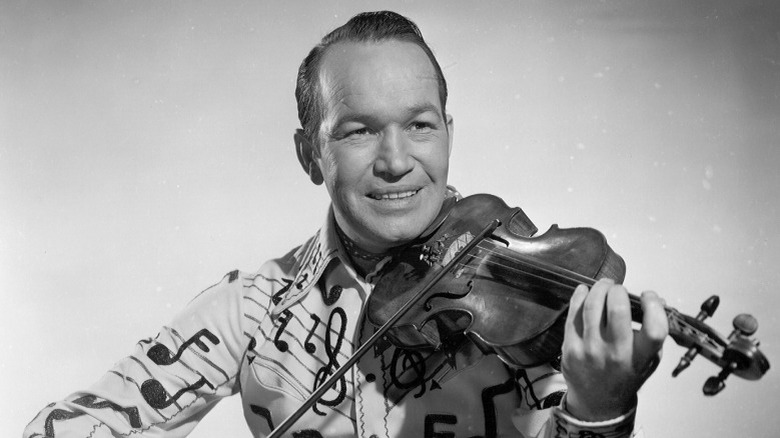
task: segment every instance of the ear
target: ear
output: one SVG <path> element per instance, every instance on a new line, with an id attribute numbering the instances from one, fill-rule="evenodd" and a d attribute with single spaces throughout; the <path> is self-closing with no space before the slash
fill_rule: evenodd
<path id="1" fill-rule="evenodd" d="M 454 119 L 450 114 L 446 114 L 446 123 L 448 134 L 448 155 L 452 155 L 451 154 L 453 144 L 454 130 Z"/>
<path id="2" fill-rule="evenodd" d="M 294 136 L 294 141 L 299 162 L 304 170 L 309 176 L 312 182 L 316 185 L 321 185 L 324 180 L 320 169 L 315 159 L 318 155 L 312 144 L 305 136 L 302 129 L 296 129 Z"/>

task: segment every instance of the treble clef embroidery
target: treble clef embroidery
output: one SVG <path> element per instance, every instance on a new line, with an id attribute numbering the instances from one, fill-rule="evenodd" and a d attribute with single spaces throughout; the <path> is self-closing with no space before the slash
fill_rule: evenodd
<path id="1" fill-rule="evenodd" d="M 325 333 L 325 352 L 328 358 L 328 363 L 321 367 L 315 374 L 313 391 L 317 389 L 340 365 L 338 361 L 338 357 L 344 337 L 347 323 L 345 311 L 340 307 L 336 307 L 330 314 Z M 321 416 L 327 415 L 318 409 L 318 404 L 331 407 L 337 406 L 346 398 L 346 381 L 343 375 L 337 382 L 334 388 L 338 388 L 338 394 L 332 400 L 328 400 L 321 398 L 316 402 L 312 408 L 314 412 Z M 339 333 L 334 345 L 332 341 L 331 336 L 334 331 Z M 338 326 L 335 325 L 335 316 L 338 316 L 339 321 Z"/>
<path id="2" fill-rule="evenodd" d="M 426 365 L 425 360 L 420 352 L 398 348 L 394 350 L 390 367 L 390 378 L 393 385 L 401 389 L 411 389 L 420 385 L 420 392 L 416 393 L 414 398 L 418 398 L 424 394 L 426 390 Z M 408 381 L 403 381 L 401 375 L 408 373 Z"/>

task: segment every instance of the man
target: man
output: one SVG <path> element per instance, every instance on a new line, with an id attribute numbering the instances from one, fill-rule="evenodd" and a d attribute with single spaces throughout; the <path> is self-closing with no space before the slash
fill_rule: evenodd
<path id="1" fill-rule="evenodd" d="M 324 38 L 301 64 L 296 95 L 302 128 L 294 136 L 299 161 L 313 183 L 325 185 L 333 203 L 325 224 L 312 238 L 283 257 L 267 262 L 254 275 L 231 272 L 218 284 L 206 290 L 154 338 L 139 342 L 136 353 L 120 362 L 93 387 L 45 408 L 28 427 L 25 436 L 75 437 L 126 436 L 184 437 L 220 398 L 241 392 L 246 419 L 255 437 L 267 435 L 302 404 L 304 399 L 329 378 L 375 330 L 362 313 L 380 269 L 398 248 L 420 236 L 434 221 L 446 201 L 460 197 L 447 183 L 449 155 L 452 146 L 453 120 L 446 112 L 447 86 L 440 68 L 413 22 L 391 12 L 360 14 Z M 633 333 L 627 294 L 623 288 L 605 279 L 589 289 L 580 285 L 571 298 L 561 362 L 527 370 L 504 364 L 494 355 L 483 355 L 467 342 L 454 350 L 405 350 L 383 342 L 362 358 L 298 419 L 286 433 L 300 437 L 333 436 L 390 437 L 413 436 L 631 436 L 637 391 L 652 371 L 668 329 L 660 300 L 652 293 L 643 294 L 644 321 L 640 331 Z M 536 229 L 523 218 L 516 226 L 529 235 Z"/>

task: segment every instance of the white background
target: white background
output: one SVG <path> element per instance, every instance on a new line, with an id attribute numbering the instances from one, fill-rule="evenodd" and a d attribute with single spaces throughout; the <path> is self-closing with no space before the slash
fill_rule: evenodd
<path id="1" fill-rule="evenodd" d="M 435 51 L 449 81 L 456 128 L 450 180 L 463 194 L 490 192 L 522 207 L 543 231 L 551 224 L 598 227 L 628 263 L 627 284 L 631 290 L 655 289 L 673 306 L 693 315 L 706 297 L 718 293 L 723 301 L 711 324 L 726 334 L 736 313 L 749 312 L 758 317 L 763 350 L 775 366 L 780 365 L 779 216 L 780 194 L 780 9 L 775 1 L 683 1 L 307 2 L 0 1 L 0 379 L 0 432 L 16 437 L 42 406 L 90 384 L 130 351 L 138 340 L 152 335 L 197 293 L 235 268 L 251 271 L 305 239 L 321 224 L 328 204 L 325 189 L 311 185 L 294 159 L 292 135 L 297 123 L 293 94 L 297 65 L 322 35 L 361 10 L 393 9 L 417 21 Z M 759 383 L 730 378 L 726 391 L 714 398 L 703 397 L 700 385 L 717 370 L 702 358 L 675 380 L 669 374 L 683 350 L 669 340 L 660 369 L 641 392 L 639 419 L 649 437 L 725 436 L 771 437 L 780 427 L 776 406 L 780 375 L 775 368 Z M 191 436 L 249 436 L 237 398 L 221 402 Z"/>

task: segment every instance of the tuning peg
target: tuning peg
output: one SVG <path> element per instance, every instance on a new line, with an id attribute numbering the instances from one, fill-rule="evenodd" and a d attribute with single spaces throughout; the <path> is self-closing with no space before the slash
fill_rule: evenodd
<path id="1" fill-rule="evenodd" d="M 719 296 L 713 295 L 702 303 L 699 314 L 696 316 L 696 320 L 703 321 L 707 318 L 712 316 L 717 309 L 719 305 Z"/>
<path id="2" fill-rule="evenodd" d="M 732 338 L 736 336 L 741 336 L 750 337 L 757 331 L 758 327 L 758 323 L 756 318 L 749 314 L 739 314 L 734 318 L 733 323 L 734 331 L 730 334 L 729 338 Z"/>
<path id="3" fill-rule="evenodd" d="M 717 309 L 720 301 L 718 295 L 713 295 L 704 301 L 700 307 L 700 311 L 695 319 L 699 321 L 703 321 L 707 318 L 712 316 Z M 673 370 L 672 375 L 674 378 L 684 370 L 689 367 L 693 359 L 697 356 L 699 352 L 697 347 L 691 347 L 683 356 L 675 369 Z"/>
<path id="4" fill-rule="evenodd" d="M 724 379 L 720 379 L 719 377 L 713 376 L 706 380 L 705 384 L 703 388 L 703 393 L 708 396 L 713 396 L 717 394 L 725 388 Z"/>
<path id="5" fill-rule="evenodd" d="M 697 349 L 695 347 L 691 347 L 683 356 L 674 370 L 673 369 L 672 376 L 677 377 L 682 371 L 689 367 L 692 361 L 698 353 Z"/>
<path id="6" fill-rule="evenodd" d="M 683 371 L 689 367 L 693 359 L 698 355 L 698 351 L 697 347 L 690 347 L 680 360 L 678 364 L 672 372 L 672 377 L 676 377 Z"/>
<path id="7" fill-rule="evenodd" d="M 717 376 L 713 376 L 707 379 L 704 385 L 703 390 L 704 394 L 708 396 L 713 396 L 717 394 L 722 391 L 725 387 L 725 380 L 737 366 L 736 362 L 731 362 L 726 366 L 725 366 Z"/>

